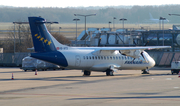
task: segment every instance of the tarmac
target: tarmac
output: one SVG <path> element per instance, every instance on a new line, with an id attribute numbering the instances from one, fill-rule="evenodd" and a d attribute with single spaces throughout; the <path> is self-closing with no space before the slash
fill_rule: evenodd
<path id="1" fill-rule="evenodd" d="M 0 106 L 62 106 L 179 106 L 180 102 L 180 79 L 179 75 L 171 75 L 170 69 L 166 68 L 155 68 L 151 70 L 149 75 L 145 75 L 141 74 L 141 70 L 125 70 L 119 71 L 112 76 L 106 76 L 106 74 L 102 72 L 92 72 L 90 76 L 81 76 L 84 74 L 79 70 L 67 70 L 45 71 L 38 71 L 36 76 L 34 71 L 25 72 L 18 68 L 0 68 Z M 13 76 L 14 79 L 12 79 L 12 72 Z"/>

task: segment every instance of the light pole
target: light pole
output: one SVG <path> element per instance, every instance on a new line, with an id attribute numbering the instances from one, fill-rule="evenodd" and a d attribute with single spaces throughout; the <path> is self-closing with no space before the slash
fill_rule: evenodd
<path id="1" fill-rule="evenodd" d="M 19 34 L 20 34 L 20 25 L 23 24 L 29 24 L 29 22 L 13 22 L 14 26 L 14 54 L 16 50 L 16 42 L 15 31 L 16 33 L 15 28 L 15 24 L 18 24 L 19 26 Z M 19 36 L 20 36 L 20 35 L 19 35 Z"/>
<path id="2" fill-rule="evenodd" d="M 44 23 L 50 24 L 50 33 L 51 31 L 51 24 L 58 24 L 58 22 L 46 22 Z"/>
<path id="3" fill-rule="evenodd" d="M 123 27 L 123 35 L 124 33 L 124 21 L 128 21 L 127 20 L 126 18 L 121 18 L 120 21 L 122 21 Z M 123 37 L 123 44 L 124 42 L 124 35 Z"/>
<path id="4" fill-rule="evenodd" d="M 86 29 L 86 17 L 91 16 L 96 16 L 96 14 L 83 15 L 81 14 L 74 14 L 74 16 L 81 16 L 85 17 L 85 36 L 87 36 Z M 86 44 L 86 38 L 85 40 L 85 46 Z"/>
<path id="5" fill-rule="evenodd" d="M 59 27 L 59 34 L 60 36 L 60 31 L 61 27 Z"/>
<path id="6" fill-rule="evenodd" d="M 78 18 L 72 20 L 75 21 L 76 21 L 76 47 L 77 45 L 77 21 L 80 21 L 80 19 L 76 19 Z"/>
<path id="7" fill-rule="evenodd" d="M 113 17 L 113 29 L 115 29 L 115 24 L 114 19 L 115 21 L 116 17 Z"/>
<path id="8" fill-rule="evenodd" d="M 159 18 L 159 30 L 161 30 L 161 20 Z"/>
<path id="9" fill-rule="evenodd" d="M 166 18 L 162 17 L 161 16 L 159 20 L 162 20 L 162 24 L 163 34 L 163 47 L 164 45 L 164 20 L 166 20 Z"/>
<path id="10" fill-rule="evenodd" d="M 180 14 L 167 14 L 171 16 L 172 15 L 176 16 L 180 16 Z M 173 49 L 172 49 L 174 52 L 174 45 L 173 43 L 172 45 Z M 173 40 L 172 40 L 172 43 L 175 41 Z"/>
<path id="11" fill-rule="evenodd" d="M 123 34 L 124 32 L 124 21 L 128 21 L 126 20 L 128 19 L 122 18 L 119 20 L 122 21 L 123 29 Z"/>
<path id="12" fill-rule="evenodd" d="M 109 22 L 109 28 L 110 30 L 110 26 L 111 22 L 109 20 L 108 24 Z"/>

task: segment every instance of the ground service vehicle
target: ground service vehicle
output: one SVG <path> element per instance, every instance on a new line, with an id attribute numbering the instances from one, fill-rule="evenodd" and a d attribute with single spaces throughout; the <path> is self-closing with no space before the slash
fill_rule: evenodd
<path id="1" fill-rule="evenodd" d="M 180 61 L 173 61 L 171 64 L 171 72 L 172 74 L 177 73 L 178 74 L 180 70 Z"/>

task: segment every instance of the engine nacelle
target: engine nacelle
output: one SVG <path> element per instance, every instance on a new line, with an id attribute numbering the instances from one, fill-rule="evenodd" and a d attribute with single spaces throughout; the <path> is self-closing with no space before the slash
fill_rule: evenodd
<path id="1" fill-rule="evenodd" d="M 124 55 L 134 58 L 139 58 L 141 56 L 141 52 L 143 51 L 139 50 L 122 50 L 119 52 L 123 55 Z"/>

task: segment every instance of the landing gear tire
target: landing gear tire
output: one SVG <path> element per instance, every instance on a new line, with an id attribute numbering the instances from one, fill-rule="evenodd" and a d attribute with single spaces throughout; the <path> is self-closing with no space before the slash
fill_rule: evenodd
<path id="1" fill-rule="evenodd" d="M 84 75 L 82 76 L 90 76 L 91 72 L 92 71 L 84 71 Z"/>
<path id="2" fill-rule="evenodd" d="M 149 74 L 149 70 L 147 69 L 143 69 L 145 70 L 141 70 L 143 71 L 142 74 Z"/>
<path id="3" fill-rule="evenodd" d="M 111 70 L 107 70 L 106 73 L 107 76 L 114 76 L 113 71 Z"/>

